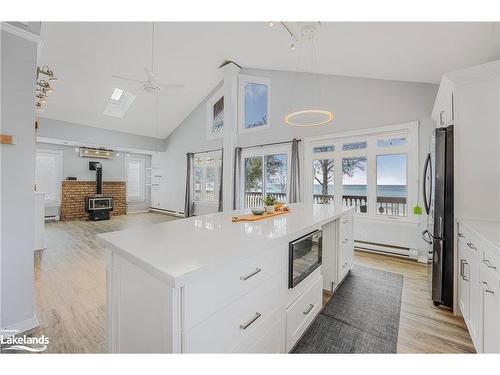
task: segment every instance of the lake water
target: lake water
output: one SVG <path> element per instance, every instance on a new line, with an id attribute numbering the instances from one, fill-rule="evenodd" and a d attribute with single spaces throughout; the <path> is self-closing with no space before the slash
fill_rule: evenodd
<path id="1" fill-rule="evenodd" d="M 377 185 L 377 196 L 390 197 L 406 197 L 406 185 Z M 367 195 L 367 185 L 343 185 L 343 195 L 358 195 L 360 196 Z M 314 194 L 321 194 L 322 192 L 321 186 L 317 184 L 313 185 Z M 332 196 L 334 190 L 333 185 L 329 185 L 328 189 L 328 193 Z"/>

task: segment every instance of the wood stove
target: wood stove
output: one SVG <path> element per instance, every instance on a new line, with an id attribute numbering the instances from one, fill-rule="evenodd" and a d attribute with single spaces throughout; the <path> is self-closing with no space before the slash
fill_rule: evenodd
<path id="1" fill-rule="evenodd" d="M 110 217 L 110 213 L 113 209 L 113 198 L 102 194 L 102 164 L 99 162 L 94 162 L 90 161 L 89 164 L 89 170 L 96 170 L 96 194 L 92 196 L 86 197 L 86 210 L 89 214 L 89 220 L 108 220 Z"/>

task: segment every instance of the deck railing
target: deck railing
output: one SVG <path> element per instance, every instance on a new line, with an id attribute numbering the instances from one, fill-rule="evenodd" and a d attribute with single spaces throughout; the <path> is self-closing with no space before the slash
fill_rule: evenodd
<path id="1" fill-rule="evenodd" d="M 245 208 L 257 207 L 263 205 L 263 201 L 262 193 L 260 192 L 245 192 Z M 267 194 L 273 197 L 278 201 L 281 202 L 286 202 L 287 193 L 269 193 Z"/>
<path id="2" fill-rule="evenodd" d="M 407 216 L 407 202 L 405 197 L 377 197 L 377 213 L 381 215 L 390 216 Z M 351 195 L 343 195 L 342 200 L 344 205 L 349 206 L 354 206 L 357 213 L 367 213 L 367 196 Z M 261 192 L 245 192 L 245 207 L 247 208 L 259 206 L 263 205 Z M 334 204 L 334 195 L 326 194 L 313 194 L 313 202 L 320 204 Z M 281 202 L 285 202 L 287 197 L 286 193 L 268 193 L 268 195 L 272 196 Z"/>

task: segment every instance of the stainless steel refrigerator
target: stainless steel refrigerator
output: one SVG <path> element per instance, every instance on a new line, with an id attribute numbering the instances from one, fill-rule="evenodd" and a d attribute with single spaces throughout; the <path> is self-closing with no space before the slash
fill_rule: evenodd
<path id="1" fill-rule="evenodd" d="M 427 214 L 431 216 L 429 222 L 433 223 L 422 233 L 423 239 L 432 244 L 432 300 L 434 305 L 453 308 L 454 255 L 454 203 L 453 126 L 435 129 L 435 147 L 434 152 L 428 154 L 424 168 L 423 189 L 424 205 Z"/>

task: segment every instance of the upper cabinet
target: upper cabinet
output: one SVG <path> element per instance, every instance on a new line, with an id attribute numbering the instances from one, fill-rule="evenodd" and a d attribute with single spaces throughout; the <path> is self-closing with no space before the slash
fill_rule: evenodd
<path id="1" fill-rule="evenodd" d="M 450 125 L 453 125 L 455 111 L 454 108 L 454 94 L 453 85 L 451 81 L 445 76 L 442 80 L 440 85 L 434 106 L 431 116 L 436 123 L 436 127 L 442 127 Z"/>

